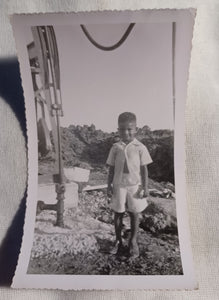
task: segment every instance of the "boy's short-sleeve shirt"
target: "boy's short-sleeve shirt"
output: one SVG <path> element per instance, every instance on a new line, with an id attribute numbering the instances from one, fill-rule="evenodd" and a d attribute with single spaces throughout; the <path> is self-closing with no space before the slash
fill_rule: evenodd
<path id="1" fill-rule="evenodd" d="M 106 164 L 115 167 L 114 173 L 113 184 L 128 185 L 135 185 L 141 183 L 140 172 L 140 166 L 147 165 L 151 163 L 152 161 L 151 157 L 145 145 L 136 139 L 133 140 L 133 141 L 126 145 L 124 142 L 120 141 L 114 144 L 111 149 Z M 124 174 L 124 167 L 126 161 L 128 169 L 128 174 Z"/>

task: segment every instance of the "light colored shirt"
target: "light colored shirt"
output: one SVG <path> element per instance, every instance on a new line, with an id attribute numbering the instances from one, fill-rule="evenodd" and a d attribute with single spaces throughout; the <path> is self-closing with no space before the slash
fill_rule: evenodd
<path id="1" fill-rule="evenodd" d="M 110 166 L 114 166 L 114 172 L 113 185 L 117 184 L 125 186 L 136 185 L 141 183 L 140 170 L 140 166 L 147 165 L 151 163 L 152 161 L 151 157 L 145 145 L 136 139 L 128 144 L 123 143 L 125 142 L 120 141 L 114 144 L 111 149 L 106 163 Z M 126 170 L 124 173 L 124 165 Z M 125 165 L 126 162 L 126 167 Z"/>

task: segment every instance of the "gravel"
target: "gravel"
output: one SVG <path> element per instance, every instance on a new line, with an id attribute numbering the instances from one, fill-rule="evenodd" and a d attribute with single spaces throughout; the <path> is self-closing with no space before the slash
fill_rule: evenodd
<path id="1" fill-rule="evenodd" d="M 112 247 L 115 237 L 113 221 L 113 214 L 107 204 L 107 198 L 104 191 L 94 191 L 81 193 L 79 201 L 79 207 L 76 209 L 69 208 L 65 210 L 65 228 L 60 228 L 55 226 L 56 216 L 54 211 L 42 211 L 36 218 L 36 222 L 34 238 L 28 270 L 28 274 L 55 274 L 120 275 L 177 275 L 182 274 L 182 269 L 177 231 L 164 230 L 176 226 L 176 223 L 170 222 L 175 216 L 169 212 L 175 210 L 175 199 L 166 201 L 168 208 L 166 212 L 163 208 L 163 203 L 164 199 L 152 199 L 154 207 L 150 208 L 142 214 L 141 221 L 141 227 L 139 230 L 138 240 L 140 251 L 140 257 L 134 261 L 130 260 L 127 254 L 128 247 L 128 243 L 130 236 L 130 225 L 128 213 L 124 217 L 123 236 L 125 243 L 124 252 L 120 255 L 113 255 L 109 253 L 110 246 Z"/>

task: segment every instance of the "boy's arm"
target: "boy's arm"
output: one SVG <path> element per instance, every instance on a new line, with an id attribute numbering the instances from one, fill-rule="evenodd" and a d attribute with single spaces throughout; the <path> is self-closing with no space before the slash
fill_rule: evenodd
<path id="1" fill-rule="evenodd" d="M 109 166 L 108 175 L 108 184 L 107 193 L 108 197 L 112 197 L 113 192 L 112 181 L 113 183 L 114 173 L 115 167 L 114 169 L 115 164 L 116 150 L 115 146 L 111 146 L 113 147 L 111 148 L 106 162 L 107 166 Z"/>
<path id="2" fill-rule="evenodd" d="M 149 196 L 148 181 L 149 181 L 148 178 L 148 170 L 147 165 L 144 165 L 140 167 L 141 174 L 142 188 L 144 193 L 144 197 L 148 197 Z"/>
<path id="3" fill-rule="evenodd" d="M 114 166 L 109 166 L 108 178 L 108 182 L 107 193 L 108 197 L 112 197 L 113 190 L 112 185 L 114 174 L 114 168 L 115 170 Z"/>

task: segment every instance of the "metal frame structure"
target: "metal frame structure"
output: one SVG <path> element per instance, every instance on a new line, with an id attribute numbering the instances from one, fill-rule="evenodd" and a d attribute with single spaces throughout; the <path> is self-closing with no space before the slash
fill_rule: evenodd
<path id="1" fill-rule="evenodd" d="M 47 107 L 48 113 L 52 129 L 52 132 L 54 143 L 57 167 L 57 175 L 53 176 L 56 183 L 55 190 L 57 194 L 57 204 L 46 204 L 42 201 L 38 201 L 37 206 L 37 211 L 39 212 L 44 209 L 55 210 L 57 213 L 57 220 L 56 225 L 62 227 L 64 226 L 63 216 L 64 210 L 64 198 L 65 188 L 63 168 L 63 164 L 61 146 L 60 119 L 63 115 L 63 111 L 60 88 L 60 73 L 58 51 L 56 39 L 54 30 L 52 26 L 38 26 L 36 27 L 32 27 L 33 42 L 28 45 L 28 51 L 35 97 L 37 119 L 39 113 L 38 106 L 41 108 L 42 118 L 45 119 L 45 112 Z M 43 130 L 46 137 L 45 142 L 49 141 L 50 137 L 48 136 L 49 132 L 46 127 Z"/>

